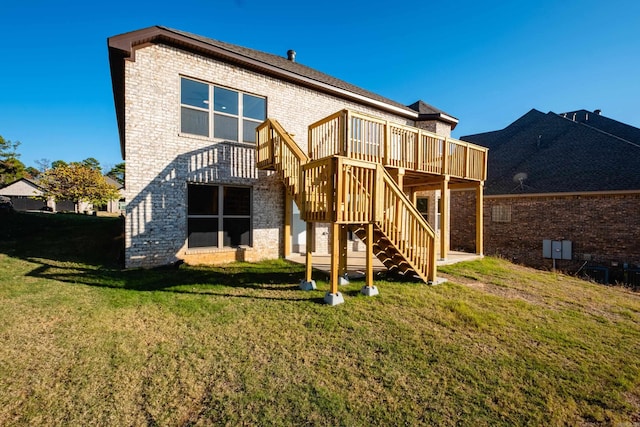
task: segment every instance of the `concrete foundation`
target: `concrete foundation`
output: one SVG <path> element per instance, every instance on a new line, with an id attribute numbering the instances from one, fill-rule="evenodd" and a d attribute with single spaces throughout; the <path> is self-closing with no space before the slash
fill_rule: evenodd
<path id="1" fill-rule="evenodd" d="M 306 291 L 315 290 L 316 288 L 316 284 L 315 280 L 308 281 L 304 280 L 301 280 L 300 285 L 299 284 L 300 289 Z"/>
<path id="2" fill-rule="evenodd" d="M 363 286 L 361 290 L 361 293 L 366 296 L 375 296 L 379 294 L 378 288 L 375 286 L 367 287 L 369 286 Z"/>
<path id="3" fill-rule="evenodd" d="M 344 303 L 344 299 L 342 294 L 339 292 L 335 294 L 334 294 L 327 292 L 324 298 L 324 302 L 329 305 L 333 306 Z"/>

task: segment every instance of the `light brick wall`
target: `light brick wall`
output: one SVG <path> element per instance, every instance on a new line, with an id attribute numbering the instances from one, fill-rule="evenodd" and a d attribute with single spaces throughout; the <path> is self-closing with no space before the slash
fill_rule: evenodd
<path id="1" fill-rule="evenodd" d="M 412 125 L 407 119 L 334 97 L 238 67 L 162 45 L 149 45 L 136 50 L 134 61 L 125 61 L 125 111 L 126 201 L 125 259 L 127 267 L 147 267 L 167 264 L 182 259 L 188 262 L 218 262 L 239 259 L 254 260 L 280 257 L 283 252 L 283 239 L 284 189 L 274 175 L 255 169 L 255 149 L 245 144 L 219 142 L 213 139 L 180 134 L 180 77 L 185 76 L 267 98 L 267 116 L 277 119 L 303 149 L 307 152 L 307 129 L 308 125 L 341 109 L 347 108 L 374 115 L 394 122 Z M 253 243 L 251 248 L 215 250 L 187 250 L 187 182 L 240 185 L 250 185 L 253 190 Z M 316 232 L 316 252 L 328 252 L 326 225 L 318 225 Z"/>

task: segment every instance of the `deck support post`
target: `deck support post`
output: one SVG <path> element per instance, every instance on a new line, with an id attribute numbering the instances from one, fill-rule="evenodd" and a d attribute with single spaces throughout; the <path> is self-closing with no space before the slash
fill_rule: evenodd
<path id="1" fill-rule="evenodd" d="M 366 279 L 366 285 L 361 289 L 361 293 L 367 296 L 374 296 L 379 294 L 378 289 L 373 284 L 373 240 L 374 236 L 372 223 L 368 223 L 365 225 L 366 231 L 366 271 L 365 275 Z"/>
<path id="2" fill-rule="evenodd" d="M 291 243 L 292 237 L 291 233 L 292 227 L 292 210 L 293 199 L 289 193 L 285 189 L 285 201 L 284 224 L 283 230 L 284 246 L 284 256 L 285 258 L 291 255 Z"/>
<path id="3" fill-rule="evenodd" d="M 484 225 L 483 217 L 484 213 L 483 192 L 483 188 L 484 184 L 481 180 L 477 185 L 476 190 L 476 246 L 476 255 L 483 255 L 483 223 Z"/>
<path id="4" fill-rule="evenodd" d="M 305 290 L 312 290 L 316 289 L 316 284 L 314 280 L 312 280 L 312 259 L 313 237 L 313 222 L 306 222 L 306 245 L 305 268 L 305 278 L 300 284 L 300 289 Z"/>
<path id="5" fill-rule="evenodd" d="M 347 269 L 348 241 L 348 226 L 344 224 L 340 226 L 340 240 L 339 244 L 340 248 L 339 269 L 338 273 L 339 275 L 339 285 L 345 285 L 349 284 Z"/>
<path id="6" fill-rule="evenodd" d="M 446 260 L 449 250 L 449 223 L 450 215 L 449 217 L 450 204 L 449 175 L 444 175 L 442 181 L 441 187 L 440 206 L 440 260 Z"/>
<path id="7" fill-rule="evenodd" d="M 330 305 L 337 305 L 343 303 L 344 299 L 342 295 L 338 290 L 339 282 L 340 247 L 340 243 L 341 225 L 333 221 L 330 226 L 331 228 L 331 255 L 330 278 L 330 291 L 325 294 L 324 301 Z"/>
<path id="8" fill-rule="evenodd" d="M 395 169 L 390 169 L 389 172 L 392 177 L 400 189 L 404 192 L 404 187 L 403 189 L 404 182 L 405 168 L 399 168 Z"/>
<path id="9" fill-rule="evenodd" d="M 429 242 L 429 263 L 427 279 L 428 283 L 433 284 L 437 284 L 437 262 L 436 247 L 435 238 Z"/>

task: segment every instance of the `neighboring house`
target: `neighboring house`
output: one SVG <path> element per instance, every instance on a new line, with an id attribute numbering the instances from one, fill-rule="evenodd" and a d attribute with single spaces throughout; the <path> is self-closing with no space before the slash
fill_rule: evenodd
<path id="1" fill-rule="evenodd" d="M 585 271 L 604 282 L 624 281 L 640 285 L 640 153 L 640 129 L 603 116 L 599 110 L 593 112 L 581 110 L 558 114 L 532 110 L 502 130 L 466 136 L 461 139 L 488 147 L 490 151 L 484 201 L 484 221 L 485 253 L 501 256 L 531 266 L 550 269 L 554 266 L 572 273 Z M 473 248 L 473 238 L 464 222 L 465 215 L 460 214 L 460 222 L 452 225 L 452 247 Z M 467 195 L 453 196 L 452 206 L 458 212 L 469 210 L 475 201 Z"/>
<path id="2" fill-rule="evenodd" d="M 103 212 L 114 213 L 123 213 L 124 211 L 125 200 L 124 195 L 124 186 L 118 181 L 114 179 L 107 175 L 104 175 L 105 181 L 109 184 L 117 188 L 120 195 L 119 199 L 115 199 L 110 201 L 106 204 L 102 206 L 97 207 L 96 210 Z"/>
<path id="3" fill-rule="evenodd" d="M 457 119 L 420 101 L 410 106 L 405 106 L 298 63 L 292 50 L 282 57 L 163 27 L 156 26 L 111 37 L 108 41 L 112 81 L 122 154 L 127 163 L 126 190 L 125 267 L 150 267 L 182 260 L 189 263 L 214 263 L 238 260 L 256 260 L 282 257 L 294 250 L 329 254 L 336 229 L 327 222 L 316 221 L 303 223 L 293 200 L 302 194 L 283 186 L 280 174 L 257 169 L 256 142 L 273 148 L 276 127 L 283 126 L 277 141 L 293 139 L 303 152 L 313 153 L 316 148 L 309 127 L 330 116 L 351 132 L 358 132 L 360 147 L 354 154 L 383 153 L 395 164 L 385 164 L 387 170 L 406 193 L 415 199 L 421 197 L 424 216 L 433 220 L 440 205 L 443 236 L 440 240 L 440 258 L 446 258 L 448 251 L 448 216 L 449 185 L 470 187 L 482 194 L 483 167 L 476 168 L 476 177 L 467 177 L 464 162 L 459 172 L 448 173 L 450 160 L 462 159 L 473 145 L 448 138 Z M 382 119 L 355 130 L 351 126 L 358 120 L 350 112 L 356 112 Z M 256 128 L 268 118 L 276 119 L 280 125 L 270 123 L 266 140 L 256 141 Z M 365 138 L 365 133 L 384 128 L 390 131 L 374 143 Z M 262 169 L 276 169 L 281 166 L 271 158 L 260 158 Z M 435 171 L 430 176 L 411 168 L 428 167 Z M 487 152 L 480 149 L 476 160 L 484 165 Z M 364 244 L 355 239 L 349 249 L 362 249 Z M 436 148 L 427 153 L 427 139 Z M 435 136 L 419 129 L 435 132 Z M 482 252 L 480 244 L 474 251 Z M 437 193 L 443 194 L 436 203 Z M 323 156 L 311 155 L 312 160 Z"/>
<path id="4" fill-rule="evenodd" d="M 21 178 L 0 189 L 0 195 L 8 197 L 11 199 L 13 206 L 16 211 L 34 211 L 34 210 L 58 212 L 76 212 L 76 206 L 73 201 L 65 200 L 56 201 L 52 200 L 44 201 L 42 198 L 43 194 L 43 189 L 38 183 L 38 178 Z M 122 211 L 124 200 L 122 197 L 120 200 L 114 200 L 109 202 L 102 210 L 109 212 L 118 213 Z M 90 203 L 80 202 L 77 212 L 92 211 L 93 207 Z M 105 176 L 107 182 L 117 187 L 122 195 L 123 186 L 112 178 Z"/>
<path id="5" fill-rule="evenodd" d="M 42 189 L 35 180 L 27 178 L 21 178 L 0 189 L 0 195 L 9 197 L 15 210 L 19 211 L 36 210 L 42 210 L 47 209 L 47 202 L 37 198 L 42 196 L 43 192 Z"/>
<path id="6" fill-rule="evenodd" d="M 49 210 L 47 211 L 75 211 L 74 203 L 69 201 L 60 201 L 56 202 L 52 200 L 45 201 L 41 199 L 43 193 L 43 189 L 38 183 L 38 179 L 28 178 L 21 178 L 0 189 L 0 195 L 6 196 L 11 199 L 15 211 Z"/>

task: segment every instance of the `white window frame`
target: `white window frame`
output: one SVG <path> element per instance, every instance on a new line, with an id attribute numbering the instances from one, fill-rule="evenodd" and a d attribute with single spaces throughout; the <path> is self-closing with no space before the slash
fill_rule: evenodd
<path id="1" fill-rule="evenodd" d="M 180 90 L 179 103 L 179 110 L 178 112 L 180 133 L 181 135 L 218 140 L 231 141 L 246 144 L 255 144 L 255 142 L 248 142 L 244 140 L 244 121 L 247 121 L 259 124 L 267 118 L 267 97 L 217 84 L 211 83 L 197 79 L 181 75 L 180 78 L 180 89 L 182 86 L 182 80 L 184 79 L 208 85 L 208 108 L 204 108 L 197 106 L 182 103 L 182 93 Z M 182 130 L 182 108 L 185 108 L 208 113 L 208 136 L 186 132 Z M 222 89 L 228 90 L 236 93 L 238 98 L 238 114 L 231 114 L 215 110 L 215 102 L 214 93 L 216 87 Z M 213 136 L 215 131 L 214 124 L 216 115 L 234 118 L 237 118 L 237 140 L 232 140 Z M 256 119 L 244 116 L 244 94 L 252 97 L 264 99 L 265 103 L 265 115 L 264 119 Z"/>

